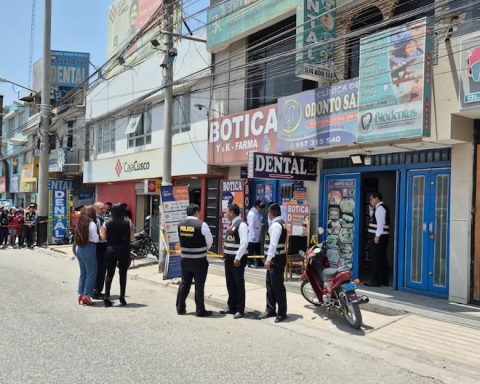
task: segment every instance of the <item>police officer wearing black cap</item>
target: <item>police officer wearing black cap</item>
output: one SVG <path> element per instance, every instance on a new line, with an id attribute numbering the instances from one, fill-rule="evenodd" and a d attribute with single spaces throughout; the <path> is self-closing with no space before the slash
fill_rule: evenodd
<path id="1" fill-rule="evenodd" d="M 193 278 L 195 282 L 195 291 L 196 317 L 206 317 L 211 315 L 213 311 L 206 311 L 204 303 L 204 287 L 206 280 L 208 269 L 207 252 L 213 243 L 213 237 L 207 224 L 199 219 L 199 206 L 195 204 L 190 204 L 187 208 L 187 218 L 179 224 L 178 229 L 181 251 L 182 280 L 178 290 L 176 304 L 177 314 L 182 315 L 186 313 L 186 299 L 189 293 Z"/>
<path id="2" fill-rule="evenodd" d="M 244 275 L 247 262 L 248 234 L 248 229 L 247 225 L 240 217 L 240 207 L 236 204 L 230 204 L 227 209 L 227 217 L 231 224 L 227 229 L 224 244 L 224 256 L 226 283 L 228 292 L 228 308 L 220 313 L 227 313 L 234 314 L 234 319 L 238 319 L 244 317 L 245 303 L 245 282 Z"/>
<path id="3" fill-rule="evenodd" d="M 276 316 L 275 321 L 277 323 L 287 319 L 287 307 L 286 290 L 284 284 L 284 273 L 286 265 L 286 247 L 287 233 L 286 224 L 281 217 L 281 210 L 279 204 L 271 204 L 268 210 L 268 215 L 271 222 L 268 231 L 265 236 L 264 251 L 266 258 L 264 265 L 267 270 L 266 280 L 267 300 L 266 311 L 258 317 L 265 320 L 266 318 Z M 278 312 L 276 309 L 278 304 Z"/>

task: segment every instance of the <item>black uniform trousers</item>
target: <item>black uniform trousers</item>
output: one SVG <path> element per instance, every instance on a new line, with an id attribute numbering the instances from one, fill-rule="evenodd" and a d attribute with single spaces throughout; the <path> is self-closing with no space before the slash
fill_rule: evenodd
<path id="1" fill-rule="evenodd" d="M 228 296 L 228 302 L 227 300 L 228 307 L 231 312 L 239 312 L 243 314 L 245 309 L 245 282 L 244 275 L 247 262 L 247 257 L 246 255 L 242 257 L 240 266 L 235 268 L 234 264 L 235 256 L 231 255 L 225 255 L 225 273 Z"/>
<path id="2" fill-rule="evenodd" d="M 0 227 L 0 246 L 1 246 L 7 241 L 8 237 L 8 229 L 7 225 L 1 226 Z"/>
<path id="3" fill-rule="evenodd" d="M 389 276 L 387 254 L 387 247 L 389 239 L 389 235 L 381 235 L 378 244 L 375 244 L 373 239 L 371 240 L 372 248 L 372 272 L 371 283 L 379 284 L 384 285 L 388 285 Z"/>
<path id="4" fill-rule="evenodd" d="M 102 292 L 104 285 L 107 267 L 106 262 L 106 258 L 107 242 L 97 243 L 96 248 L 97 270 L 97 274 L 94 292 L 99 294 Z"/>
<path id="5" fill-rule="evenodd" d="M 267 300 L 267 306 L 266 311 L 272 315 L 276 314 L 279 316 L 285 317 L 287 313 L 287 307 L 286 290 L 284 284 L 284 273 L 286 265 L 286 255 L 276 255 L 272 260 L 271 266 L 266 275 L 266 286 L 267 292 L 266 296 Z M 276 311 L 276 305 L 278 305 L 278 311 Z"/>
<path id="6" fill-rule="evenodd" d="M 26 243 L 29 248 L 34 246 L 34 237 L 35 227 L 34 225 L 30 226 L 26 225 L 24 227 L 24 235 Z"/>
<path id="7" fill-rule="evenodd" d="M 190 291 L 193 278 L 195 283 L 195 294 L 196 312 L 197 314 L 205 311 L 204 298 L 204 287 L 206 280 L 209 264 L 206 257 L 198 258 L 188 258 L 182 257 L 181 261 L 182 275 L 182 280 L 179 286 L 176 303 L 177 313 L 183 313 L 186 309 L 186 299 Z"/>

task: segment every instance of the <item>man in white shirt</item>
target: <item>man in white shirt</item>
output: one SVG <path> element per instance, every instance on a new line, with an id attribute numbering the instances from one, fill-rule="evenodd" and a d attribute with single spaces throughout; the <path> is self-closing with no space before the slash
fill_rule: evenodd
<path id="1" fill-rule="evenodd" d="M 388 286 L 389 273 L 387 256 L 386 252 L 389 239 L 390 227 L 390 213 L 388 207 L 382 202 L 382 195 L 378 192 L 374 192 L 370 194 L 370 199 L 369 201 L 371 209 L 370 214 L 370 221 L 368 227 L 368 234 L 372 247 L 372 272 L 371 281 L 364 284 L 368 286 L 380 287 L 382 285 Z"/>
<path id="2" fill-rule="evenodd" d="M 206 317 L 212 315 L 212 311 L 206 310 L 204 303 L 204 286 L 206 281 L 208 269 L 207 252 L 213 244 L 213 237 L 207 224 L 199 219 L 199 206 L 195 204 L 190 204 L 187 208 L 187 217 L 178 225 L 181 253 L 182 280 L 178 290 L 176 303 L 177 313 L 183 316 L 186 312 L 186 299 L 189 293 L 193 279 L 195 282 L 195 291 L 196 317 Z"/>
<path id="3" fill-rule="evenodd" d="M 220 313 L 228 314 L 234 314 L 234 319 L 238 319 L 244 317 L 245 303 L 245 285 L 244 274 L 247 261 L 248 233 L 248 228 L 245 222 L 240 219 L 240 207 L 236 204 L 230 204 L 227 209 L 227 217 L 231 224 L 227 229 L 223 247 L 226 283 L 228 292 L 228 308 Z"/>
<path id="4" fill-rule="evenodd" d="M 262 217 L 262 213 L 265 205 L 261 200 L 256 200 L 255 205 L 249 211 L 247 216 L 248 230 L 248 256 L 257 256 L 261 255 L 261 235 L 263 223 Z M 257 268 L 258 264 L 258 259 L 254 258 L 249 261 L 249 267 Z"/>
<path id="5" fill-rule="evenodd" d="M 279 204 L 272 204 L 269 208 L 269 219 L 272 220 L 265 238 L 264 251 L 266 258 L 264 265 L 267 270 L 266 280 L 267 296 L 267 300 L 266 311 L 258 317 L 265 320 L 266 318 L 276 316 L 275 321 L 277 323 L 287 319 L 287 305 L 286 290 L 284 284 L 284 274 L 286 263 L 286 246 L 287 234 L 286 225 L 281 216 L 281 210 Z"/>

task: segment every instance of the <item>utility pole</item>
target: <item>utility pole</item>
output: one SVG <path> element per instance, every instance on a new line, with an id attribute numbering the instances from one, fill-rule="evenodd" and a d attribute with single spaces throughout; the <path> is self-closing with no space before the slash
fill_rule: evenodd
<path id="1" fill-rule="evenodd" d="M 175 59 L 176 53 L 173 48 L 173 25 L 174 5 L 172 0 L 164 0 L 166 20 L 166 27 L 164 36 L 165 46 L 165 51 L 163 60 L 161 65 L 164 69 L 165 75 L 164 129 L 164 141 L 163 164 L 162 185 L 171 185 L 172 142 L 172 122 L 173 100 L 173 60 Z M 166 250 L 161 250 L 159 260 L 159 272 L 163 272 L 165 266 Z M 164 246 L 168 247 L 168 243 Z"/>
<path id="2" fill-rule="evenodd" d="M 48 172 L 49 150 L 49 144 L 48 131 L 50 123 L 50 77 L 51 55 L 51 22 L 52 0 L 45 0 L 44 32 L 43 53 L 43 74 L 42 89 L 40 109 L 40 157 L 39 166 L 38 189 L 37 201 L 38 207 L 37 244 L 38 245 L 44 245 L 47 241 L 48 215 Z"/>

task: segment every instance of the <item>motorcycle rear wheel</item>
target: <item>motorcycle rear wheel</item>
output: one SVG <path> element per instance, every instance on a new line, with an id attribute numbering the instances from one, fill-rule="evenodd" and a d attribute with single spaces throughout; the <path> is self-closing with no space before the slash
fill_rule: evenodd
<path id="1" fill-rule="evenodd" d="M 340 310 L 344 318 L 351 327 L 355 329 L 360 329 L 362 322 L 362 317 L 359 305 L 358 303 L 353 303 L 349 301 L 345 292 L 340 292 L 339 295 L 340 306 Z"/>
<path id="2" fill-rule="evenodd" d="M 320 306 L 321 304 L 311 284 L 308 280 L 304 280 L 301 284 L 301 292 L 303 297 L 310 303 L 316 306 Z"/>

